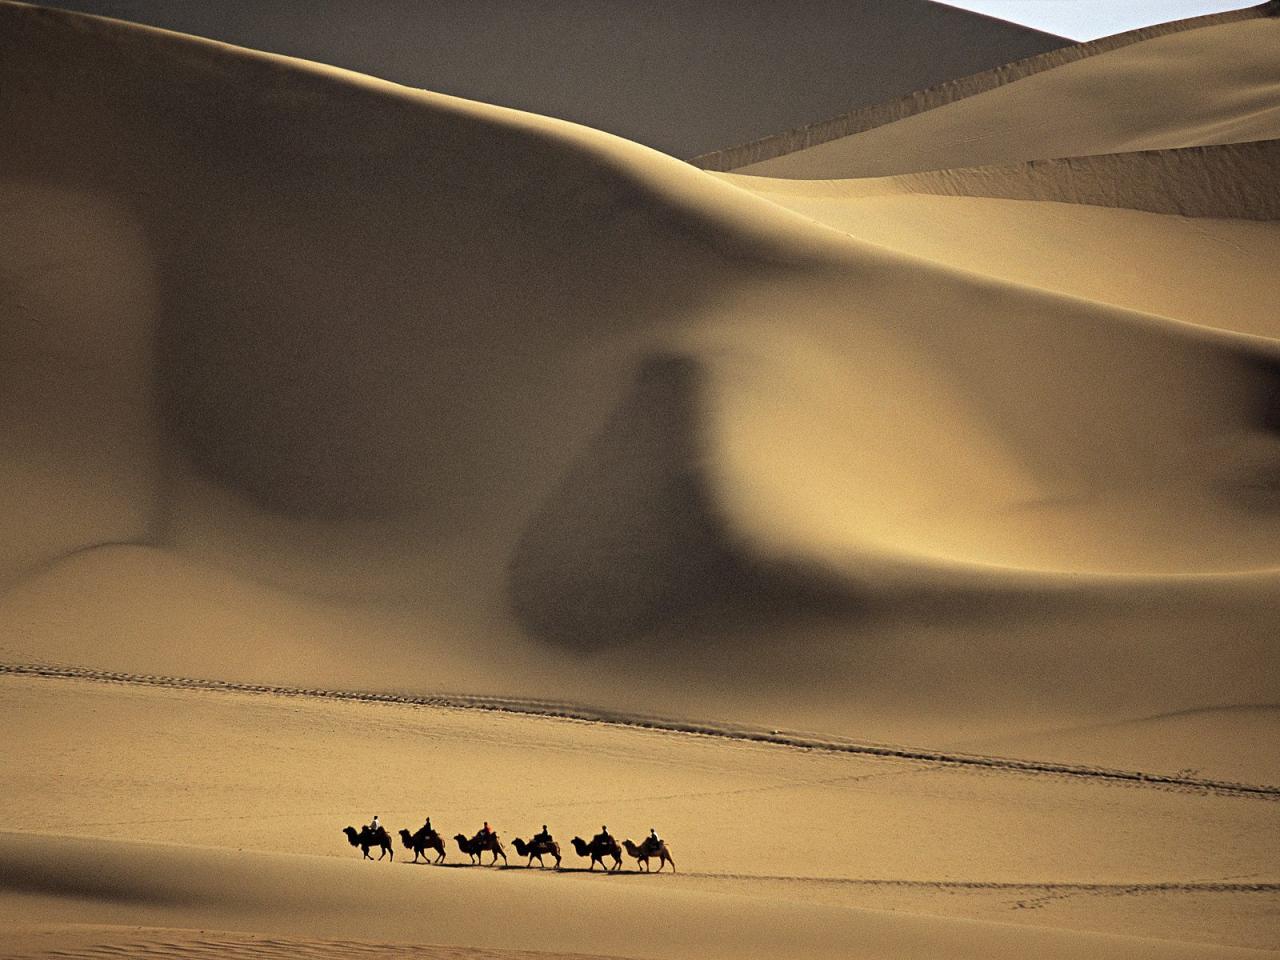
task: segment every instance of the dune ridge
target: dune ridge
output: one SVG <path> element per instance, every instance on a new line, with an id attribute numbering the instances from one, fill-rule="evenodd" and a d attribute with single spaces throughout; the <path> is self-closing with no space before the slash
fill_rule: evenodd
<path id="1" fill-rule="evenodd" d="M 1280 173 L 1280 140 L 1271 140 L 1124 153 L 1075 156 L 978 167 L 959 167 L 845 181 L 841 187 L 823 186 L 834 195 L 861 196 L 896 193 L 1047 201 L 1129 209 L 1188 217 L 1272 221 L 1280 219 L 1280 205 L 1275 192 L 1265 188 Z M 730 180 L 754 192 L 783 189 L 773 183 L 763 189 L 743 179 Z"/>
<path id="2" fill-rule="evenodd" d="M 617 0 L 393 0 L 375 9 L 357 0 L 320 0 L 321 6 L 305 10 L 284 0 L 267 0 L 251 5 L 229 0 L 177 5 L 161 0 L 56 0 L 48 6 L 110 16 L 343 67 L 416 87 L 568 120 L 611 132 L 683 158 L 960 76 L 1071 42 L 1041 31 L 926 0 L 808 0 L 800 7 L 750 0 L 729 5 L 717 0 L 652 0 L 644 5 Z M 928 58 L 909 54 L 920 45 L 932 48 Z"/>
<path id="3" fill-rule="evenodd" d="M 1272 53 L 1280 27 L 1276 7 L 1262 7 L 1254 15 L 1173 31 L 1052 67 L 871 129 L 735 168 L 739 172 L 771 176 L 805 178 L 860 177 L 1097 154 L 1169 149 L 1276 138 L 1278 131 Z"/>
<path id="4" fill-rule="evenodd" d="M 705 153 L 690 159 L 691 164 L 710 171 L 733 171 L 881 126 L 979 94 L 1032 75 L 1146 40 L 1188 30 L 1276 15 L 1280 7 L 1274 0 L 1269 0 L 1254 7 L 1162 23 L 1045 52 L 992 69 L 944 83 L 903 97 L 739 145 Z"/>

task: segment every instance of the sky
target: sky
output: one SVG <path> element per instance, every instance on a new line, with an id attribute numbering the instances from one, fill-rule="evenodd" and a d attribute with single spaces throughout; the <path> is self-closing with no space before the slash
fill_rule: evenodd
<path id="1" fill-rule="evenodd" d="M 1153 24 L 1258 5 L 1262 0 L 936 0 L 947 5 L 985 14 L 1076 40 L 1089 40 Z"/>

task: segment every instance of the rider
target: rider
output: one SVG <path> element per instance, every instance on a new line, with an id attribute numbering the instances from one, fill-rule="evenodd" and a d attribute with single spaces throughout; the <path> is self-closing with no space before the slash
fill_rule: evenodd
<path id="1" fill-rule="evenodd" d="M 425 821 L 424 825 L 421 832 L 424 837 L 434 837 L 436 833 L 432 826 L 430 817 L 428 816 Z"/>
<path id="2" fill-rule="evenodd" d="M 602 826 L 600 833 L 593 837 L 592 842 L 593 845 L 597 844 L 612 845 L 616 844 L 616 842 L 609 832 L 607 826 Z"/>
<path id="3" fill-rule="evenodd" d="M 653 849 L 660 849 L 663 842 L 657 834 L 655 829 L 651 827 L 650 833 L 645 842 Z"/>
<path id="4" fill-rule="evenodd" d="M 553 842 L 553 838 L 549 832 L 546 824 L 543 824 L 540 833 L 534 835 L 531 842 L 534 844 L 543 843 L 549 843 Z"/>
<path id="5" fill-rule="evenodd" d="M 375 814 L 367 828 L 370 834 L 377 834 L 381 827 L 380 821 L 378 815 Z"/>
<path id="6" fill-rule="evenodd" d="M 485 844 L 489 843 L 496 836 L 495 832 L 490 826 L 486 819 L 474 838 L 474 841 Z"/>

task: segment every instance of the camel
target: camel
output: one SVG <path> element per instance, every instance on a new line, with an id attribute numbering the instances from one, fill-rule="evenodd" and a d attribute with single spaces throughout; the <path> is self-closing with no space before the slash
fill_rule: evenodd
<path id="1" fill-rule="evenodd" d="M 673 872 L 677 871 L 673 859 L 669 853 L 665 841 L 659 841 L 655 844 L 651 838 L 647 838 L 644 842 L 638 846 L 628 839 L 623 841 L 623 845 L 626 849 L 627 853 L 634 858 L 644 871 L 649 871 L 649 861 L 651 857 L 659 858 L 658 872 L 660 872 L 664 864 L 670 864 Z"/>
<path id="2" fill-rule="evenodd" d="M 469 838 L 462 834 L 456 834 L 454 838 L 462 852 L 470 856 L 473 864 L 482 862 L 482 853 L 489 850 L 494 854 L 490 865 L 496 864 L 496 861 L 500 855 L 504 861 L 504 865 L 507 865 L 507 857 L 501 843 L 495 835 L 490 835 L 489 839 Z"/>
<path id="3" fill-rule="evenodd" d="M 369 832 L 367 825 L 358 832 L 352 826 L 347 826 L 342 831 L 352 846 L 361 848 L 364 859 L 373 859 L 369 853 L 370 848 L 378 846 L 381 850 L 379 861 L 389 854 L 392 861 L 394 861 L 394 853 L 390 837 L 384 828 L 380 827 L 376 832 Z"/>
<path id="4" fill-rule="evenodd" d="M 622 861 L 620 848 L 615 841 L 599 841 L 594 838 L 590 845 L 580 837 L 576 835 L 571 842 L 578 856 L 583 858 L 590 857 L 591 862 L 588 870 L 593 870 L 597 861 L 607 871 L 615 871 L 619 869 Z M 615 861 L 612 868 L 606 866 L 604 862 L 604 856 L 609 856 Z"/>
<path id="5" fill-rule="evenodd" d="M 406 829 L 401 829 L 399 833 L 404 847 L 414 852 L 414 858 L 413 863 L 417 863 L 420 855 L 425 857 L 425 851 L 432 850 L 438 853 L 434 863 L 442 863 L 446 857 L 446 848 L 440 836 L 433 831 L 429 835 L 421 827 L 416 833 L 412 834 Z"/>
<path id="6" fill-rule="evenodd" d="M 555 860 L 555 868 L 559 870 L 561 863 L 560 845 L 555 840 L 531 842 L 526 844 L 522 839 L 517 837 L 512 841 L 518 855 L 528 857 L 527 866 L 531 866 L 533 858 L 539 859 L 540 867 L 544 867 L 543 856 L 549 853 Z"/>

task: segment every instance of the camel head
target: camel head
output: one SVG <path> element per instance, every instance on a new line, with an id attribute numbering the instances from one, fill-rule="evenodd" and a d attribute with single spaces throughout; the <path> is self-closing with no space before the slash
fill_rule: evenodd
<path id="1" fill-rule="evenodd" d="M 354 828 L 350 826 L 346 826 L 342 831 L 346 836 L 349 842 L 353 846 L 358 846 L 360 841 L 360 836 Z"/>
<path id="2" fill-rule="evenodd" d="M 459 834 L 454 835 L 454 838 L 463 852 L 467 852 L 469 844 L 469 838 L 464 835 L 459 833 Z"/>
<path id="3" fill-rule="evenodd" d="M 413 838 L 408 830 L 403 828 L 399 830 L 399 834 L 402 840 L 403 846 L 408 849 L 411 849 L 413 844 Z"/>
<path id="4" fill-rule="evenodd" d="M 571 841 L 578 855 L 583 857 L 588 856 L 590 847 L 580 836 L 574 836 Z"/>
<path id="5" fill-rule="evenodd" d="M 629 838 L 622 841 L 622 842 L 628 853 L 630 855 L 638 858 L 641 851 Z"/>

